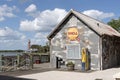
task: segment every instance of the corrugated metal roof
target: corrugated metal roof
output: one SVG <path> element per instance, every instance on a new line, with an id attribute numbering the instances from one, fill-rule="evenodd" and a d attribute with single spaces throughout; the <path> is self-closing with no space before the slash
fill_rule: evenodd
<path id="1" fill-rule="evenodd" d="M 95 31 L 95 32 L 101 36 L 104 35 L 115 36 L 119 36 L 120 38 L 120 33 L 115 30 L 115 29 L 108 25 L 102 22 L 90 17 L 86 15 L 81 13 L 74 10 L 70 10 L 69 12 L 65 17 L 56 27 L 48 36 L 48 39 L 50 39 L 54 37 L 60 30 L 59 26 L 60 28 L 61 26 L 66 19 L 72 14 L 76 16 L 79 20 L 83 21 L 85 24 L 89 26 L 89 28 L 90 28 Z"/>

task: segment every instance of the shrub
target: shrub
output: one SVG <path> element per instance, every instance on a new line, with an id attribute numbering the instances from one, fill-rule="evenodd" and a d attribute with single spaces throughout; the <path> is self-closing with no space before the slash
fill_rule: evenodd
<path id="1" fill-rule="evenodd" d="M 70 61 L 66 63 L 66 66 L 74 66 L 75 65 L 74 62 Z"/>

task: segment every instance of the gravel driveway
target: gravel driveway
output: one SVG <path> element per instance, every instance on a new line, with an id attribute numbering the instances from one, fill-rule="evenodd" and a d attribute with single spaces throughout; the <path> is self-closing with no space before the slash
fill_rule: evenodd
<path id="1" fill-rule="evenodd" d="M 113 77 L 113 75 L 119 72 L 120 72 L 120 68 L 112 68 L 110 69 L 109 69 L 101 71 L 96 71 L 88 73 L 77 72 L 63 71 L 51 71 L 40 73 L 32 74 L 28 75 L 18 76 L 20 78 L 28 78 L 38 80 L 114 80 Z"/>

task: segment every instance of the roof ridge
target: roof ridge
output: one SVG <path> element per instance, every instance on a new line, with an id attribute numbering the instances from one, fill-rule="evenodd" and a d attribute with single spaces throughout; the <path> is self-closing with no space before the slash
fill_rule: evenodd
<path id="1" fill-rule="evenodd" d="M 47 38 L 50 39 L 52 39 L 60 30 L 57 29 L 60 28 L 61 25 L 68 19 L 69 19 L 70 16 L 73 15 L 75 16 L 81 21 L 90 29 L 94 31 L 94 32 L 100 36 L 105 34 L 111 36 L 113 35 L 120 36 L 120 33 L 117 31 L 112 27 L 99 20 L 96 19 L 84 14 L 72 9 L 67 13 L 67 14 L 61 21 L 59 24 L 57 24 L 53 31 L 49 34 Z"/>
<path id="2" fill-rule="evenodd" d="M 112 29 L 115 33 L 120 35 L 120 33 L 112 27 L 110 25 L 106 24 L 103 22 L 94 18 L 84 14 L 79 12 L 80 11 L 75 11 L 74 9 L 73 13 L 76 14 L 75 12 L 79 13 L 76 15 L 80 15 L 79 14 L 84 16 L 90 19 L 91 19 L 96 22 L 96 26 L 99 22 L 101 25 L 107 26 L 107 27 Z M 101 27 L 100 29 L 102 29 Z M 85 20 L 84 19 L 84 21 L 85 21 Z"/>

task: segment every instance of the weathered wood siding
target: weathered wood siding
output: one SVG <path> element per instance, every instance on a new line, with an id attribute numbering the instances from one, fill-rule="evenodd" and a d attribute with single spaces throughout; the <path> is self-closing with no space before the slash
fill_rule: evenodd
<path id="1" fill-rule="evenodd" d="M 52 67 L 56 67 L 56 56 L 61 57 L 65 60 L 63 61 L 67 61 L 68 59 L 66 57 L 66 52 L 67 54 L 66 48 L 66 44 L 79 44 L 80 46 L 80 48 L 85 47 L 87 47 L 89 50 L 91 54 L 91 68 L 94 69 L 99 69 L 98 64 L 98 59 L 99 61 L 98 56 L 99 58 L 98 53 L 99 41 L 99 37 L 95 32 L 88 28 L 88 26 L 87 26 L 83 23 L 81 22 L 83 21 L 78 20 L 75 16 L 71 16 L 71 17 L 67 22 L 67 23 L 62 25 L 62 29 L 57 34 L 54 38 L 51 39 L 51 43 L 50 50 L 51 53 L 50 58 L 51 65 Z M 67 41 L 66 31 L 69 27 L 73 27 L 71 26 L 76 26 L 78 28 L 79 32 L 80 32 L 78 38 L 79 36 L 80 41 L 75 41 L 71 42 Z M 81 59 L 74 59 L 74 60 L 76 64 L 75 68 L 78 69 L 82 68 L 81 67 Z M 87 41 L 89 42 L 86 42 Z"/>
<path id="2" fill-rule="evenodd" d="M 109 36 L 106 35 L 102 36 L 102 65 L 103 69 L 105 69 L 119 66 L 120 64 L 120 38 L 116 36 Z"/>

